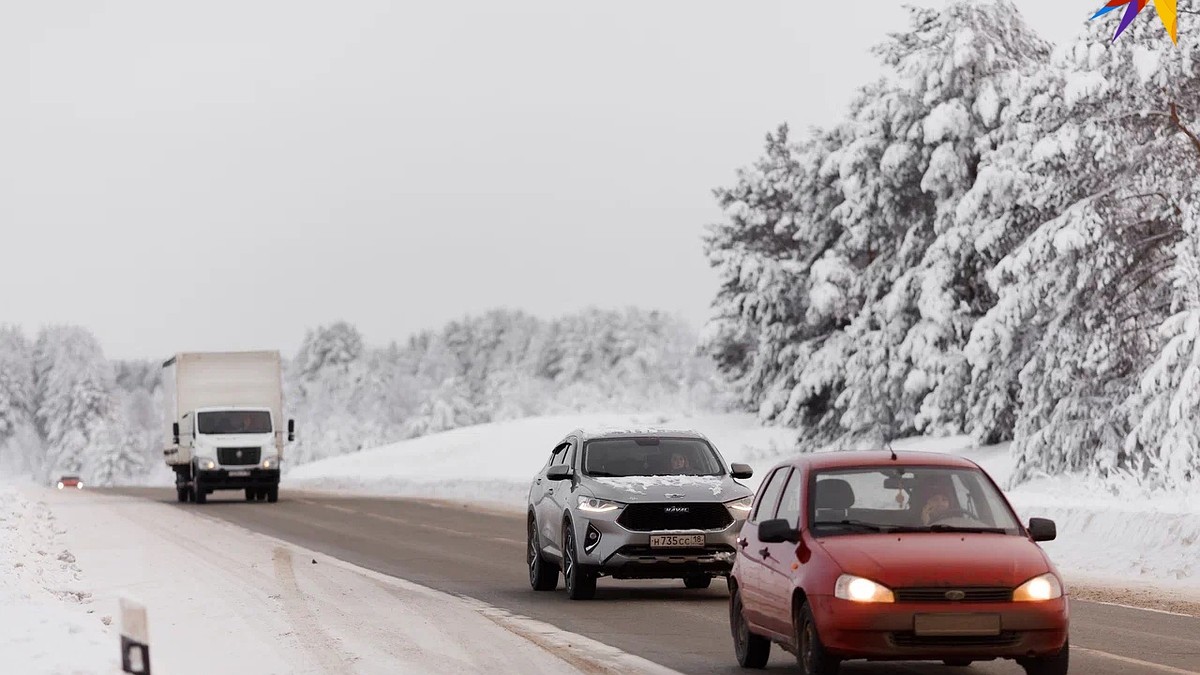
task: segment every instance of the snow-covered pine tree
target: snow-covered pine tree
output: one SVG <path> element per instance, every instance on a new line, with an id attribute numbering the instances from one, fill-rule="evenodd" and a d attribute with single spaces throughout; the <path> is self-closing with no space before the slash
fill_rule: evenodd
<path id="1" fill-rule="evenodd" d="M 22 333 L 16 326 L 0 326 L 0 471 L 17 472 L 27 471 L 35 452 L 41 448 L 31 446 L 28 432 L 32 430 L 33 388 L 32 349 Z"/>
<path id="2" fill-rule="evenodd" d="M 115 383 L 112 365 L 104 357 L 99 344 L 93 335 L 85 329 L 73 326 L 57 326 L 42 329 L 34 346 L 35 423 L 47 449 L 39 471 L 46 479 L 61 473 L 82 473 L 100 453 L 109 450 L 101 444 L 111 441 L 109 424 L 114 412 L 113 390 Z"/>
<path id="3" fill-rule="evenodd" d="M 1015 401 L 1014 451 L 1019 455 L 1017 481 L 1041 473 L 1087 470 L 1104 473 L 1143 465 L 1138 443 L 1124 444 L 1139 414 L 1133 394 L 1159 343 L 1158 329 L 1171 312 L 1170 277 L 1176 244 L 1185 236 L 1181 214 L 1195 175 L 1194 151 L 1170 117 L 1171 104 L 1189 98 L 1185 110 L 1197 110 L 1196 47 L 1183 45 L 1177 50 L 1149 21 L 1138 23 L 1111 46 L 1100 29 L 1055 53 L 1054 72 L 1038 83 L 1046 87 L 1029 105 L 1042 105 L 1041 117 L 1007 154 L 997 153 L 1027 189 L 1015 194 L 1014 212 L 1039 216 L 1033 227 L 1015 228 L 1025 235 L 990 274 L 999 302 L 974 330 L 970 351 L 978 391 L 975 400 L 985 411 L 1004 414 L 1007 402 Z M 994 424 L 984 419 L 976 433 Z"/>

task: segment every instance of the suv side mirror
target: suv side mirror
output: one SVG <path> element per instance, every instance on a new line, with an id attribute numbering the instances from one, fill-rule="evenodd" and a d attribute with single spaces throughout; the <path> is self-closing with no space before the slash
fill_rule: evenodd
<path id="1" fill-rule="evenodd" d="M 764 521 L 758 525 L 758 539 L 765 543 L 781 543 L 785 542 L 796 543 L 800 542 L 800 533 L 798 529 L 792 527 L 790 523 L 785 519 L 775 519 Z"/>
<path id="2" fill-rule="evenodd" d="M 1028 531 L 1031 538 L 1036 542 L 1051 541 L 1055 540 L 1057 535 L 1055 522 L 1053 520 L 1041 518 L 1030 518 Z"/>
<path id="3" fill-rule="evenodd" d="M 295 419 L 289 419 L 287 423 L 288 441 L 290 442 L 295 440 Z"/>
<path id="4" fill-rule="evenodd" d="M 173 443 L 177 445 L 180 443 L 180 428 L 178 422 L 174 422 L 172 426 Z"/>
<path id="5" fill-rule="evenodd" d="M 730 465 L 731 475 L 734 479 L 748 479 L 752 477 L 753 471 L 749 465 L 741 463 L 734 463 Z"/>
<path id="6" fill-rule="evenodd" d="M 573 478 L 573 471 L 569 465 L 556 465 L 549 468 L 546 475 L 547 479 L 551 481 L 556 481 L 569 480 Z"/>

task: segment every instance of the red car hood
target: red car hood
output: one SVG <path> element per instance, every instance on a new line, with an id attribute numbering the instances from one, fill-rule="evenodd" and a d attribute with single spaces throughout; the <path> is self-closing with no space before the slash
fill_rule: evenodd
<path id="1" fill-rule="evenodd" d="M 916 533 L 890 535 L 876 534 L 823 537 L 818 541 L 845 573 L 866 577 L 892 588 L 954 586 L 992 586 L 1015 587 L 1028 580 L 1052 569 L 1041 548 L 1024 537 L 992 534 Z"/>

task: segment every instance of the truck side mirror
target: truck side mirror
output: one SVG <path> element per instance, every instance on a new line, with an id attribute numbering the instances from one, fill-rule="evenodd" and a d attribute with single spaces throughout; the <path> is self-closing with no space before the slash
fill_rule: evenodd
<path id="1" fill-rule="evenodd" d="M 295 440 L 295 419 L 289 419 L 287 424 L 288 436 L 288 441 L 291 442 Z"/>
<path id="2" fill-rule="evenodd" d="M 178 422 L 172 424 L 173 443 L 177 445 L 180 443 L 180 430 Z"/>

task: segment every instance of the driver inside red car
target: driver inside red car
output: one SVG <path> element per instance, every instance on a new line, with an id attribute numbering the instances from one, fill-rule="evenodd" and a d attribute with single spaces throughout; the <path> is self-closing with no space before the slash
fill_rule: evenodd
<path id="1" fill-rule="evenodd" d="M 910 502 L 914 508 L 920 508 L 920 523 L 925 526 L 938 522 L 957 510 L 954 499 L 952 486 L 948 485 L 943 481 L 936 478 L 927 478 L 920 486 L 914 495 L 914 499 Z"/>

